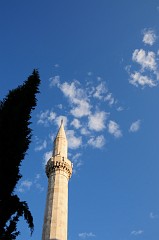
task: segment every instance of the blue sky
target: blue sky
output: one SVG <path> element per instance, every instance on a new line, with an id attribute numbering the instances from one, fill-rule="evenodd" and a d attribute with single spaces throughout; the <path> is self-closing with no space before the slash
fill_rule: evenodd
<path id="1" fill-rule="evenodd" d="M 44 166 L 50 155 L 60 119 L 63 117 L 69 143 L 69 159 L 74 163 L 74 172 L 69 184 L 69 219 L 68 240 L 100 240 L 104 239 L 115 240 L 131 240 L 135 239 L 158 240 L 159 234 L 159 159 L 159 115 L 158 110 L 159 92 L 159 32 L 158 28 L 159 16 L 159 4 L 157 0 L 126 1 L 88 0 L 84 1 L 70 0 L 66 1 L 60 0 L 9 1 L 5 0 L 0 2 L 0 56 L 1 60 L 0 75 L 1 86 L 0 91 L 1 99 L 7 94 L 8 90 L 16 87 L 24 81 L 31 73 L 34 68 L 38 68 L 42 81 L 38 98 L 38 105 L 32 116 L 33 139 L 21 169 L 23 176 L 17 187 L 16 191 L 20 197 L 28 202 L 34 218 L 35 230 L 31 238 L 25 222 L 21 219 L 19 226 L 22 233 L 19 239 L 41 239 L 43 219 L 47 187 L 47 179 Z"/>

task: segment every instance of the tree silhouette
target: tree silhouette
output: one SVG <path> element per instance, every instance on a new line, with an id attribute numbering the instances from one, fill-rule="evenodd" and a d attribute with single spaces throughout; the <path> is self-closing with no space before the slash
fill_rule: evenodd
<path id="1" fill-rule="evenodd" d="M 17 222 L 19 221 L 19 217 L 23 216 L 26 221 L 27 222 L 32 234 L 34 227 L 33 222 L 33 218 L 26 202 L 25 201 L 21 201 L 14 191 L 17 183 L 22 176 L 20 173 L 20 169 L 21 163 L 24 159 L 27 150 L 31 141 L 31 129 L 29 128 L 32 110 L 35 108 L 37 100 L 36 99 L 36 95 L 39 91 L 40 80 L 38 71 L 34 70 L 32 74 L 28 78 L 22 85 L 13 90 L 9 91 L 8 95 L 0 102 L 0 240 L 7 240 L 16 239 L 20 232 L 17 229 Z"/>

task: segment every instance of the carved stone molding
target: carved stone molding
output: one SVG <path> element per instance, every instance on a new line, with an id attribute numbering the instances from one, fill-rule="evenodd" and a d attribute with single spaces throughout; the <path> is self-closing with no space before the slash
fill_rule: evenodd
<path id="1" fill-rule="evenodd" d="M 65 172 L 67 175 L 67 176 L 69 180 L 72 174 L 72 166 L 65 161 L 61 159 L 55 159 L 51 158 L 48 162 L 46 166 L 46 174 L 48 178 L 50 175 L 51 174 L 56 172 L 56 171 L 60 172 L 61 171 Z M 67 161 L 69 161 L 68 159 Z"/>

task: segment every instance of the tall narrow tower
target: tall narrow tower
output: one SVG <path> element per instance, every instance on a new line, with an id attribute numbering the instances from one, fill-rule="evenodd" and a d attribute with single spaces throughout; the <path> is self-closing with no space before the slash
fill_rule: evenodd
<path id="1" fill-rule="evenodd" d="M 46 166 L 46 172 L 48 179 L 48 188 L 45 213 L 43 229 L 42 240 L 67 240 L 67 230 L 68 208 L 68 182 L 72 174 L 72 165 L 71 161 L 67 159 L 67 141 L 65 132 L 63 124 L 63 121 L 61 121 L 61 125 L 54 141 L 54 147 L 52 156 L 49 160 Z"/>

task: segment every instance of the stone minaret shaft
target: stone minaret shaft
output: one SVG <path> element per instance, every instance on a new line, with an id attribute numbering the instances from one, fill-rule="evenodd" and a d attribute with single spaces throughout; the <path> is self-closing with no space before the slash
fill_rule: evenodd
<path id="1" fill-rule="evenodd" d="M 68 182 L 72 174 L 72 165 L 71 161 L 67 159 L 67 141 L 65 132 L 63 124 L 63 121 L 61 121 L 61 125 L 54 141 L 54 148 L 52 157 L 49 160 L 46 166 L 46 172 L 48 179 L 48 189 L 47 196 L 45 213 L 44 220 L 42 240 L 67 240 L 67 230 L 68 208 Z"/>

